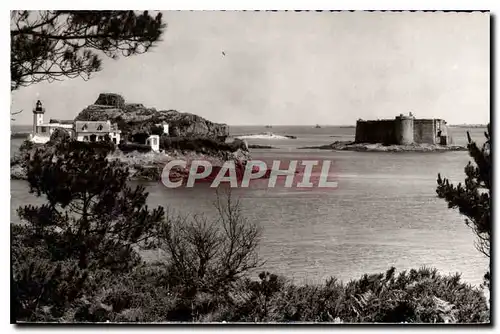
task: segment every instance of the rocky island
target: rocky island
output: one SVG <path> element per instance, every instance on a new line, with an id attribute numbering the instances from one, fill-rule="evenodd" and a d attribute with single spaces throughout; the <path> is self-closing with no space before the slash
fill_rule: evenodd
<path id="1" fill-rule="evenodd" d="M 359 119 L 356 124 L 355 141 L 335 141 L 334 143 L 317 147 L 304 147 L 301 149 L 316 149 L 337 150 L 379 152 L 431 152 L 454 151 L 463 151 L 468 149 L 465 146 L 453 145 L 446 121 L 438 118 L 430 119 L 418 119 L 411 113 L 408 115 L 401 114 L 393 119 L 363 120 Z"/>
<path id="2" fill-rule="evenodd" d="M 468 149 L 464 146 L 456 145 L 449 145 L 445 146 L 436 144 L 429 144 L 425 143 L 401 145 L 386 145 L 379 143 L 357 143 L 353 141 L 335 141 L 334 143 L 320 146 L 310 147 L 302 147 L 298 149 L 313 149 L 330 150 L 347 151 L 370 152 L 432 152 L 455 151 L 465 151 Z"/>
<path id="3" fill-rule="evenodd" d="M 159 110 L 136 103 L 125 103 L 125 99 L 118 94 L 102 93 L 93 104 L 81 111 L 76 117 L 74 121 L 110 121 L 116 124 L 121 132 L 122 138 L 121 143 L 115 147 L 109 155 L 107 159 L 119 161 L 129 168 L 130 180 L 160 180 L 162 170 L 167 162 L 174 159 L 195 160 L 209 160 L 214 166 L 221 166 L 225 161 L 234 160 L 238 166 L 246 163 L 250 158 L 247 145 L 243 140 L 237 139 L 230 143 L 225 142 L 228 135 L 228 125 L 211 122 L 197 115 L 170 110 Z M 26 161 L 31 157 L 34 150 L 44 150 L 49 154 L 53 153 L 57 143 L 70 139 L 70 131 L 58 128 L 51 134 L 50 141 L 45 144 L 38 144 L 26 142 L 21 146 L 20 151 L 11 160 L 11 179 L 26 179 Z M 162 134 L 159 138 L 160 151 L 142 150 L 145 145 L 137 144 L 130 145 L 128 150 L 123 149 L 127 143 L 146 138 L 157 130 L 159 124 L 168 124 L 169 131 L 168 135 Z M 187 173 L 187 170 L 177 170 L 179 174 Z"/>

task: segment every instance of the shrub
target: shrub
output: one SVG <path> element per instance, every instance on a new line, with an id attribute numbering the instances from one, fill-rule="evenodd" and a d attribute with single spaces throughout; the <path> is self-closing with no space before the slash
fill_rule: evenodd
<path id="1" fill-rule="evenodd" d="M 194 151 L 200 153 L 209 153 L 213 152 L 226 151 L 230 152 L 234 151 L 231 145 L 223 142 L 218 141 L 214 139 L 205 137 L 176 137 L 162 136 L 160 140 L 160 148 L 166 150 L 183 150 Z"/>
<path id="2" fill-rule="evenodd" d="M 26 151 L 30 151 L 36 144 L 29 140 L 24 140 L 22 144 L 20 145 L 19 150 L 19 151 L 23 152 Z"/>
<path id="3" fill-rule="evenodd" d="M 182 286 L 182 295 L 192 297 L 199 291 L 223 293 L 227 286 L 252 269 L 257 267 L 262 263 L 258 260 L 257 249 L 261 234 L 261 229 L 257 226 L 248 222 L 242 215 L 239 201 L 234 202 L 229 191 L 223 201 L 219 195 L 215 204 L 218 214 L 216 221 L 210 221 L 202 216 L 195 216 L 191 219 L 169 215 L 157 235 L 160 248 L 165 251 L 169 259 L 168 266 L 171 286 Z"/>
<path id="4" fill-rule="evenodd" d="M 135 151 L 142 153 L 147 153 L 151 151 L 152 149 L 150 145 L 141 144 L 135 143 L 122 143 L 118 145 L 118 147 L 121 151 L 125 153 L 129 153 Z"/>
<path id="5" fill-rule="evenodd" d="M 440 322 L 463 323 L 489 322 L 489 310 L 484 296 L 480 290 L 461 282 L 459 275 L 440 276 L 435 269 L 422 268 L 394 276 L 394 267 L 384 274 L 364 275 L 359 279 L 350 281 L 346 284 L 340 283 L 333 279 L 328 280 L 323 286 L 305 285 L 300 286 L 275 278 L 271 289 L 272 276 L 260 274 L 261 283 L 248 280 L 230 295 L 231 301 L 217 315 L 216 320 L 236 321 L 283 322 L 297 321 L 318 322 L 332 322 L 397 323 L 401 322 L 420 323 L 436 323 Z"/>
<path id="6" fill-rule="evenodd" d="M 153 125 L 151 128 L 151 134 L 154 135 L 162 136 L 164 134 L 164 130 L 163 126 L 161 126 Z"/>
<path id="7" fill-rule="evenodd" d="M 51 135 L 49 141 L 52 143 L 57 143 L 66 141 L 70 140 L 70 136 L 69 132 L 65 129 L 61 128 L 56 128 Z"/>

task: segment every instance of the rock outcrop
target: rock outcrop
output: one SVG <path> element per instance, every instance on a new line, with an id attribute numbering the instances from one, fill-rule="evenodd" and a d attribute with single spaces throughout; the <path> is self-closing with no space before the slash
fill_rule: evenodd
<path id="1" fill-rule="evenodd" d="M 101 93 L 98 98 L 94 104 L 94 105 L 113 106 L 117 108 L 123 108 L 125 104 L 125 100 L 124 99 L 121 95 L 117 94 L 109 93 Z"/>
<path id="2" fill-rule="evenodd" d="M 302 147 L 298 149 L 310 149 L 333 150 L 368 152 L 433 152 L 456 151 L 466 151 L 467 149 L 465 146 L 453 145 L 444 146 L 435 144 L 419 144 L 397 145 L 390 145 L 363 143 L 358 143 L 346 141 L 336 141 L 335 143 L 314 147 Z"/>
<path id="3" fill-rule="evenodd" d="M 93 105 L 89 106 L 79 113 L 75 120 L 82 121 L 86 120 L 95 121 L 110 120 L 114 123 L 117 123 L 120 130 L 125 138 L 138 133 L 151 133 L 156 124 L 165 123 L 169 124 L 169 131 L 171 136 L 182 137 L 206 137 L 224 141 L 228 135 L 228 127 L 224 124 L 214 123 L 194 114 L 179 112 L 175 110 L 157 110 L 154 108 L 148 108 L 141 104 L 133 103 L 126 103 L 123 97 L 117 94 L 107 94 L 102 93 L 98 98 Z"/>

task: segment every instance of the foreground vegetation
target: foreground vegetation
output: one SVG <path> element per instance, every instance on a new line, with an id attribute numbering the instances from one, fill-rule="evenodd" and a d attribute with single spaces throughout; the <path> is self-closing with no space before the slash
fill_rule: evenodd
<path id="1" fill-rule="evenodd" d="M 217 211 L 217 219 L 211 220 L 203 216 L 185 217 L 176 215 L 162 207 L 151 209 L 146 205 L 147 194 L 144 188 L 127 186 L 128 170 L 116 162 L 107 161 L 108 149 L 70 141 L 60 141 L 49 156 L 43 149 L 25 157 L 31 192 L 47 198 L 47 203 L 41 206 L 29 205 L 19 208 L 18 213 L 25 224 L 12 226 L 12 311 L 16 321 L 83 322 L 162 322 L 171 321 L 204 322 L 381 322 L 398 323 L 405 322 L 452 323 L 489 322 L 490 314 L 488 304 L 481 289 L 462 282 L 459 275 L 440 275 L 436 269 L 428 268 L 399 272 L 390 267 L 385 273 L 368 274 L 346 283 L 331 278 L 321 285 L 300 285 L 274 273 L 262 272 L 256 278 L 249 275 L 263 264 L 256 251 L 263 231 L 243 217 L 240 205 L 229 193 L 218 196 L 214 207 Z M 145 263 L 139 254 L 146 249 L 159 249 L 165 256 L 156 263 Z"/>

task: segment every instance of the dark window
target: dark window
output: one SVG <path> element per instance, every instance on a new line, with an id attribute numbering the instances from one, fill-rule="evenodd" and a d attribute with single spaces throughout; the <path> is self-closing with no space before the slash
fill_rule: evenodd
<path id="1" fill-rule="evenodd" d="M 89 137 L 88 136 L 84 136 L 83 139 L 85 141 L 89 141 Z"/>
<path id="2" fill-rule="evenodd" d="M 46 127 L 41 127 L 41 131 L 42 133 L 46 133 L 47 131 Z"/>
<path id="3" fill-rule="evenodd" d="M 96 135 L 90 135 L 90 142 L 96 142 Z"/>
<path id="4" fill-rule="evenodd" d="M 113 143 L 116 144 L 116 138 L 112 138 Z"/>
<path id="5" fill-rule="evenodd" d="M 85 130 L 83 131 L 87 130 L 88 127 L 87 124 L 85 124 L 82 126 L 82 130 Z"/>
<path id="6" fill-rule="evenodd" d="M 97 128 L 98 131 L 101 131 L 103 128 L 102 124 L 101 126 L 100 124 Z"/>

